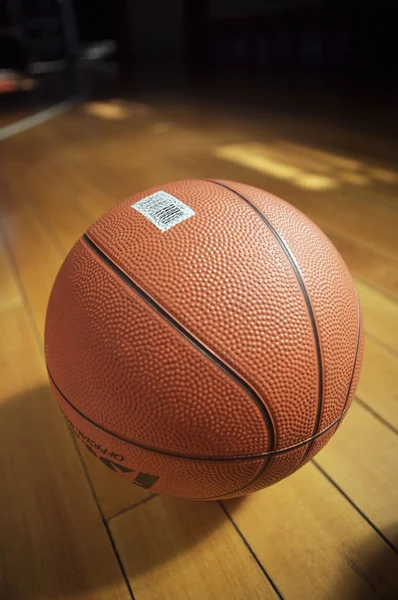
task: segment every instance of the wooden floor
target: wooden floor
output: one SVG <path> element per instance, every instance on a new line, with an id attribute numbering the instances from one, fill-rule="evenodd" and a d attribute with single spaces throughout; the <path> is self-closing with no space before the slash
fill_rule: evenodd
<path id="1" fill-rule="evenodd" d="M 0 600 L 48 600 L 52 599 L 135 600 L 323 599 L 398 598 L 398 395 L 398 170 L 393 160 L 391 139 L 339 122 L 289 116 L 281 111 L 259 111 L 154 97 L 139 101 L 108 101 L 83 104 L 43 124 L 0 142 L 0 583 Z M 347 419 L 329 445 L 309 464 L 287 480 L 244 499 L 201 503 L 152 496 L 104 468 L 71 434 L 50 392 L 43 360 L 43 330 L 47 300 L 54 277 L 71 245 L 100 214 L 132 193 L 166 181 L 194 177 L 220 177 L 250 183 L 277 193 L 301 209 L 331 237 L 356 279 L 365 317 L 366 345 L 363 371 L 356 397 Z"/>

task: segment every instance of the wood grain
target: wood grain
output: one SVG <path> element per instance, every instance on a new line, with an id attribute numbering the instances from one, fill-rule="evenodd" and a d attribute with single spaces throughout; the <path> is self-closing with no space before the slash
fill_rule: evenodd
<path id="1" fill-rule="evenodd" d="M 3 237 L 0 235 L 0 311 L 14 307 L 22 304 L 22 295 L 13 276 L 9 258 L 7 255 L 6 249 Z"/>
<path id="2" fill-rule="evenodd" d="M 2 217 L 3 234 L 11 250 L 12 258 L 16 265 L 21 282 L 35 318 L 41 337 L 43 334 L 47 303 L 52 284 L 62 262 L 62 255 L 56 247 L 51 233 L 43 225 L 38 215 L 28 203 L 20 203 L 16 194 L 12 193 L 9 201 L 13 208 L 4 213 Z M 3 197 L 0 201 L 3 206 Z"/>
<path id="3" fill-rule="evenodd" d="M 1 312 L 0 318 L 2 335 L 0 350 L 1 391 L 0 396 L 0 527 L 1 533 L 0 556 L 0 597 L 5 600 L 36 600 L 72 597 L 93 600 L 111 598 L 126 600 L 130 597 L 73 443 L 70 433 L 53 400 L 42 359 L 23 307 L 17 306 Z"/>
<path id="4" fill-rule="evenodd" d="M 388 260 L 375 250 L 370 248 L 359 239 L 346 238 L 341 235 L 330 230 L 330 229 L 325 223 L 322 228 L 336 247 L 342 256 L 354 277 L 366 284 L 377 289 L 385 294 L 390 296 L 396 301 L 398 301 L 398 262 L 394 260 Z"/>
<path id="5" fill-rule="evenodd" d="M 136 508 L 110 521 L 110 526 L 137 600 L 158 600 L 175 598 L 217 600 L 224 598 L 236 600 L 267 599 L 278 598 L 274 590 L 231 523 L 226 517 L 219 504 L 213 502 L 199 503 L 157 497 Z"/>
<path id="6" fill-rule="evenodd" d="M 385 347 L 380 345 L 375 338 L 368 335 L 365 340 L 364 359 L 362 372 L 357 391 L 357 397 L 374 411 L 382 417 L 393 427 L 398 431 L 398 356 Z"/>
<path id="7" fill-rule="evenodd" d="M 61 219 L 56 218 L 56 208 L 46 212 L 46 203 L 36 204 L 39 191 L 35 189 L 32 177 L 27 177 L 28 184 L 32 184 L 29 204 L 25 203 L 21 186 L 15 182 L 10 186 L 7 197 L 0 200 L 8 209 L 3 216 L 3 225 L 4 235 L 11 249 L 12 255 L 41 339 L 43 340 L 46 307 L 52 284 L 66 254 L 65 239 L 60 241 L 62 231 L 72 244 L 77 239 L 81 230 L 82 221 L 74 222 L 75 210 L 72 203 L 65 203 Z M 109 517 L 139 502 L 143 496 L 142 489 L 114 476 L 95 461 L 82 445 L 78 443 L 78 448 L 85 463 L 96 488 L 103 515 Z M 47 217 L 49 222 L 42 221 L 42 210 Z M 52 196 L 47 203 L 52 204 Z M 64 221 L 68 225 L 63 229 Z M 36 252 L 31 252 L 32 246 Z"/>
<path id="8" fill-rule="evenodd" d="M 53 161 L 49 158 L 45 164 L 41 163 L 31 170 L 24 180 L 23 189 L 28 188 L 30 204 L 43 224 L 54 236 L 54 241 L 62 250 L 65 255 L 86 230 L 91 223 L 92 219 L 79 209 L 74 195 L 54 168 Z M 42 181 L 46 180 L 46 194 L 42 193 Z M 22 192 L 21 187 L 18 186 L 20 195 Z M 14 184 L 14 190 L 18 185 Z"/>
<path id="9" fill-rule="evenodd" d="M 369 526 L 363 518 L 311 463 L 277 485 L 242 499 L 232 500 L 225 503 L 230 514 L 271 577 L 276 583 L 283 597 L 294 599 L 322 598 L 334 600 L 341 598 L 354 599 L 394 598 L 398 592 L 398 581 L 396 575 L 398 567 L 398 556 Z"/>
<path id="10" fill-rule="evenodd" d="M 363 407 L 358 404 L 354 403 L 342 425 L 330 441 L 327 446 L 315 459 L 333 479 L 349 496 L 352 500 L 392 542 L 398 542 L 398 436 Z"/>
<path id="11" fill-rule="evenodd" d="M 390 298 L 385 296 L 377 290 L 369 287 L 356 280 L 356 286 L 359 294 L 365 325 L 365 331 L 369 333 L 376 339 L 395 353 L 398 354 L 398 304 Z"/>

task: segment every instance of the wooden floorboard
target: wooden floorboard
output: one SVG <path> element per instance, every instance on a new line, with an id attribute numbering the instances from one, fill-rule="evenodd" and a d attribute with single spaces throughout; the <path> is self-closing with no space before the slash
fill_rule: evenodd
<path id="1" fill-rule="evenodd" d="M 45 190 L 46 201 L 40 202 L 40 189 L 35 188 L 32 173 L 39 169 L 36 165 L 26 176 L 23 183 L 15 179 L 0 200 L 0 208 L 3 214 L 2 222 L 5 242 L 9 248 L 11 260 L 15 263 L 15 272 L 21 283 L 28 308 L 31 312 L 38 334 L 43 342 L 46 306 L 54 279 L 68 250 L 84 231 L 91 221 L 86 219 L 82 228 L 83 217 L 79 217 L 74 204 L 68 201 L 60 202 L 62 219 L 58 217 L 56 209 L 60 199 Z M 99 468 L 83 445 L 79 443 L 78 449 L 98 489 L 98 498 L 105 518 L 135 504 L 142 498 L 143 492 L 139 487 L 129 485 L 105 469 Z M 23 192 L 24 186 L 29 192 L 28 203 Z M 49 183 L 49 187 L 52 192 L 55 184 Z M 53 207 L 48 211 L 44 210 L 47 205 Z M 45 172 L 42 180 L 47 181 Z M 31 251 L 32 246 L 36 252 Z"/>
<path id="2" fill-rule="evenodd" d="M 69 430 L 54 403 L 42 358 L 28 318 L 22 306 L 14 306 L 1 311 L 0 315 L 2 336 L 0 355 L 1 384 L 0 403 L 0 529 L 1 533 L 0 556 L 0 598 L 7 600 L 55 598 L 114 599 L 127 600 L 130 596 L 101 519 Z"/>
<path id="3" fill-rule="evenodd" d="M 284 598 L 329 598 L 334 600 L 338 598 L 395 598 L 398 591 L 396 572 L 398 565 L 398 556 L 391 548 L 343 496 L 314 465 L 310 464 L 279 484 L 242 500 L 238 499 L 225 502 L 227 510 L 279 589 Z"/>
<path id="4" fill-rule="evenodd" d="M 397 408 L 398 372 L 398 356 L 387 347 L 379 343 L 377 339 L 368 334 L 366 337 L 363 368 L 357 391 L 357 398 L 361 401 L 376 414 L 383 418 L 386 424 L 395 429 L 398 433 L 398 412 Z"/>
<path id="5" fill-rule="evenodd" d="M 22 294 L 12 273 L 12 268 L 9 257 L 7 253 L 5 243 L 2 235 L 0 233 L 0 311 L 4 311 L 15 306 L 21 306 L 23 302 Z"/>
<path id="6" fill-rule="evenodd" d="M 390 141 L 320 121 L 303 122 L 291 116 L 227 107 L 208 101 L 204 107 L 196 102 L 160 97 L 137 101 L 87 103 L 35 128 L 0 142 L 0 326 L 5 343 L 1 346 L 0 443 L 1 494 L 0 599 L 63 598 L 127 598 L 145 599 L 303 598 L 358 599 L 398 597 L 397 561 L 398 531 L 398 438 L 397 381 L 398 365 L 398 175 Z M 311 463 L 282 483 L 244 499 L 218 503 L 198 503 L 154 497 L 104 468 L 78 441 L 73 441 L 50 393 L 41 350 L 47 301 L 54 278 L 68 251 L 93 220 L 127 196 L 166 180 L 209 177 L 239 180 L 274 192 L 300 208 L 328 234 L 343 256 L 356 281 L 364 316 L 366 337 L 363 373 L 351 410 L 331 442 Z"/>
<path id="7" fill-rule="evenodd" d="M 398 338 L 397 334 L 398 328 L 398 303 L 385 295 L 376 289 L 365 286 L 362 282 L 356 281 L 356 285 L 360 298 L 362 311 L 366 322 L 366 331 L 392 352 L 398 354 Z"/>
<path id="8" fill-rule="evenodd" d="M 192 600 L 203 598 L 214 600 L 229 598 L 236 600 L 277 599 L 278 595 L 272 585 L 267 574 L 255 560 L 239 534 L 225 515 L 220 505 L 215 502 L 198 503 L 157 497 L 110 521 L 110 526 L 137 600 L 156 600 L 160 598 L 182 598 Z"/>
<path id="9" fill-rule="evenodd" d="M 336 483 L 340 487 L 345 491 L 352 500 L 386 536 L 393 543 L 398 543 L 398 522 L 397 517 L 398 495 L 398 471 L 397 467 L 398 445 L 398 438 L 397 434 L 380 421 L 370 412 L 358 403 L 354 402 L 344 422 L 323 451 L 314 459 Z"/>

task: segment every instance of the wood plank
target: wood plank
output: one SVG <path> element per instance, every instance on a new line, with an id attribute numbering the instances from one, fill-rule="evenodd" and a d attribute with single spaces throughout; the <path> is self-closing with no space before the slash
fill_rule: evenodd
<path id="1" fill-rule="evenodd" d="M 324 170 L 333 170 L 340 169 L 346 171 L 356 171 L 360 169 L 362 165 L 358 159 L 354 159 L 343 154 L 337 154 L 333 152 L 321 150 L 310 146 L 284 141 L 279 141 L 275 146 L 290 159 L 294 159 L 296 155 L 300 156 L 302 160 L 306 160 L 309 164 L 313 162 L 312 166 L 306 168 L 314 168 L 314 164 L 322 165 Z"/>
<path id="2" fill-rule="evenodd" d="M 326 233 L 336 234 L 342 237 L 357 241 L 372 253 L 376 253 L 389 262 L 396 261 L 397 255 L 396 239 L 394 235 L 394 229 L 398 223 L 396 211 L 392 207 L 378 203 L 374 203 L 372 194 L 361 189 L 355 188 L 349 189 L 345 188 L 323 192 L 321 200 L 314 193 L 290 192 L 285 197 L 317 224 Z M 360 213 L 361 219 L 357 218 Z"/>
<path id="3" fill-rule="evenodd" d="M 362 401 L 394 427 L 398 431 L 398 356 L 392 353 L 386 348 L 380 345 L 374 338 L 367 336 L 365 341 L 364 358 L 363 366 L 356 395 Z"/>
<path id="4" fill-rule="evenodd" d="M 373 287 L 386 294 L 398 301 L 398 262 L 386 259 L 375 250 L 370 248 L 360 240 L 356 240 L 344 237 L 331 230 L 324 223 L 322 228 L 326 234 L 341 254 L 353 276 L 369 286 Z"/>
<path id="5" fill-rule="evenodd" d="M 398 595 L 398 581 L 396 575 L 398 567 L 398 556 L 353 508 L 349 503 L 311 463 L 289 478 L 272 487 L 242 499 L 224 502 L 229 512 L 257 556 L 277 586 L 283 597 L 296 599 L 321 598 L 335 600 L 339 598 L 359 598 L 363 599 L 394 598 Z"/>
<path id="6" fill-rule="evenodd" d="M 62 231 L 62 220 L 54 219 L 48 229 L 41 219 L 41 207 L 36 207 L 34 203 L 27 203 L 20 187 L 13 187 L 9 191 L 9 196 L 0 198 L 0 206 L 7 206 L 7 210 L 3 212 L 3 230 L 11 249 L 26 296 L 32 311 L 35 322 L 43 341 L 46 307 L 52 285 L 66 252 L 57 241 L 57 234 Z M 101 464 L 95 464 L 83 445 L 79 444 L 78 447 L 95 487 L 104 514 L 108 517 L 124 510 L 140 501 L 143 496 L 142 489 L 127 482 L 120 477 L 111 477 L 106 468 Z M 73 219 L 69 219 L 69 229 L 65 229 L 65 234 L 73 239 L 79 235 L 78 229 L 82 223 L 77 224 L 76 231 L 72 229 Z"/>
<path id="7" fill-rule="evenodd" d="M 235 529 L 225 515 L 219 504 L 212 502 L 200 503 L 157 497 L 110 521 L 110 527 L 131 584 L 136 600 L 162 600 L 180 598 L 187 600 L 217 600 L 224 598 L 242 600 L 277 598 L 276 594 Z"/>
<path id="8" fill-rule="evenodd" d="M 35 317 L 35 320 L 41 336 L 43 336 L 47 303 L 52 284 L 61 265 L 63 257 L 55 245 L 50 232 L 44 227 L 38 215 L 29 204 L 20 202 L 17 195 L 13 193 L 8 202 L 12 205 L 12 209 L 3 212 L 1 225 L 19 272 L 23 287 Z M 0 198 L 2 204 L 5 198 Z"/>
<path id="9" fill-rule="evenodd" d="M 352 500 L 390 540 L 398 542 L 398 522 L 397 518 L 398 496 L 398 436 L 359 404 L 354 403 L 341 426 L 329 442 L 325 449 L 318 454 L 315 460 L 324 469 Z"/>
<path id="10" fill-rule="evenodd" d="M 22 295 L 11 273 L 11 266 L 6 251 L 3 238 L 0 231 L 0 311 L 9 309 L 15 306 L 22 305 Z"/>
<path id="11" fill-rule="evenodd" d="M 68 429 L 62 418 L 50 391 L 43 362 L 23 308 L 18 306 L 1 313 L 2 338 L 7 343 L 0 345 L 0 370 L 2 375 L 0 393 L 0 529 L 1 533 L 0 556 L 0 598 L 13 600 L 77 597 L 83 599 L 108 599 L 110 589 L 114 599 L 126 600 L 130 597 Z"/>
<path id="12" fill-rule="evenodd" d="M 47 159 L 45 164 L 41 163 L 27 173 L 21 181 L 14 182 L 13 188 L 20 196 L 29 189 L 29 203 L 39 215 L 41 221 L 55 238 L 55 242 L 62 250 L 62 254 L 66 254 L 69 250 L 90 225 L 92 220 L 77 203 L 73 194 L 65 182 L 51 159 Z M 43 193 L 43 181 L 45 181 L 45 193 Z"/>
<path id="13" fill-rule="evenodd" d="M 102 193 L 100 185 L 102 167 L 97 160 L 103 146 L 108 147 L 102 141 L 95 143 L 88 147 L 86 142 L 83 146 L 81 137 L 84 130 L 84 121 L 76 121 L 76 109 L 72 112 L 74 119 L 70 122 L 77 126 L 76 136 L 71 138 L 68 121 L 62 133 L 57 129 L 59 120 L 66 119 L 67 115 L 31 131 L 26 132 L 21 136 L 7 140 L 8 156 L 7 169 L 4 173 L 4 178 L 12 183 L 15 190 L 16 185 L 30 201 L 33 192 L 35 203 L 42 207 L 44 216 L 48 210 L 56 222 L 65 210 L 65 229 L 73 220 L 71 214 L 75 213 L 78 225 L 83 216 L 84 221 L 80 227 L 80 231 L 86 227 L 88 223 L 96 219 L 117 201 L 116 195 Z M 86 165 L 83 158 L 92 166 L 92 178 L 86 171 Z M 70 247 L 72 240 L 64 240 L 66 247 Z M 95 132 L 100 132 L 102 128 L 96 128 Z M 87 209 L 93 209 L 94 215 Z M 78 231 L 75 224 L 74 232 Z M 62 145 L 58 142 L 62 138 Z"/>
<path id="14" fill-rule="evenodd" d="M 79 449 L 89 472 L 90 478 L 104 518 L 108 519 L 145 500 L 153 496 L 148 491 L 135 485 L 108 469 L 95 457 L 79 443 Z"/>
<path id="15" fill-rule="evenodd" d="M 89 176 L 84 169 L 73 168 L 68 162 L 59 157 L 52 159 L 52 166 L 57 174 L 63 182 L 70 196 L 73 200 L 84 213 L 89 216 L 91 223 L 96 220 L 117 203 L 117 197 L 115 193 L 106 192 L 99 183 L 97 178 Z"/>
<path id="16" fill-rule="evenodd" d="M 356 285 L 359 295 L 364 318 L 365 330 L 395 353 L 398 353 L 398 304 L 393 300 L 374 289 L 357 280 Z"/>
<path id="17" fill-rule="evenodd" d="M 85 121 L 76 123 L 72 121 L 66 125 L 65 121 L 58 120 L 56 126 L 60 137 L 68 136 L 70 140 L 75 140 L 74 146 L 64 148 L 63 153 L 64 161 L 67 165 L 70 173 L 84 173 L 84 178 L 95 188 L 99 189 L 101 193 L 113 198 L 112 204 L 119 202 L 135 193 L 165 182 L 192 176 L 192 173 L 187 172 L 172 160 L 170 144 L 166 144 L 157 136 L 146 130 L 134 132 L 134 144 L 131 138 L 132 132 L 127 129 L 117 136 L 110 134 L 104 143 L 95 141 L 95 134 L 83 147 L 79 147 L 78 141 L 82 133 L 82 128 L 86 127 Z M 189 151 L 186 147 L 180 147 L 180 151 Z"/>

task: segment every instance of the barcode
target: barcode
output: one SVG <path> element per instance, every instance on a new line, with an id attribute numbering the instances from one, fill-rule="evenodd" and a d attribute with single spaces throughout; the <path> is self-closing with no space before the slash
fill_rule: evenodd
<path id="1" fill-rule="evenodd" d="M 142 214 L 162 232 L 166 231 L 175 225 L 195 215 L 195 213 L 192 209 L 175 197 L 163 191 L 160 191 L 142 199 L 130 207 Z"/>

